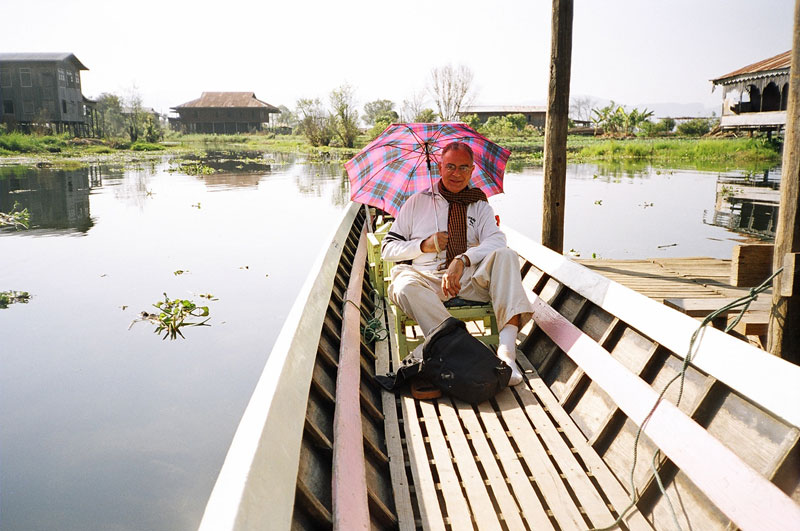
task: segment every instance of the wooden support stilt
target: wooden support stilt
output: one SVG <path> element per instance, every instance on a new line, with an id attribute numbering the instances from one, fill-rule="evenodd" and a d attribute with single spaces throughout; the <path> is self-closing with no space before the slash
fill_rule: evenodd
<path id="1" fill-rule="evenodd" d="M 794 20 L 793 42 L 789 86 L 786 131 L 783 152 L 781 188 L 781 199 L 773 259 L 774 271 L 786 264 L 793 266 L 798 262 L 793 258 L 800 250 L 800 180 L 800 0 L 796 0 Z M 800 295 L 797 288 L 800 284 L 796 267 L 789 267 L 776 277 L 773 283 L 773 301 L 769 324 L 768 339 L 768 350 L 773 354 L 800 365 Z"/>
<path id="2" fill-rule="evenodd" d="M 550 75 L 545 132 L 544 159 L 544 176 L 542 244 L 559 253 L 563 252 L 566 167 L 566 147 L 568 120 L 572 38 L 573 0 L 553 0 Z"/>

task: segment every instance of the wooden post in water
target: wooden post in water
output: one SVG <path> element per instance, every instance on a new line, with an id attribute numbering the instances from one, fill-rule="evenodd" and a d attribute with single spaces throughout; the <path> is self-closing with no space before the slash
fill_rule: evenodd
<path id="1" fill-rule="evenodd" d="M 773 297 L 769 323 L 767 348 L 771 353 L 800 365 L 800 218 L 797 213 L 800 209 L 800 0 L 796 0 L 794 16 L 794 26 L 784 147 L 783 152 L 781 186 L 781 196 L 773 259 L 773 270 L 784 267 L 784 271 L 773 280 Z"/>
<path id="2" fill-rule="evenodd" d="M 568 122 L 572 37 L 573 0 L 553 0 L 550 73 L 545 132 L 542 244 L 559 253 L 563 253 L 565 194 L 566 182 L 566 146 Z"/>

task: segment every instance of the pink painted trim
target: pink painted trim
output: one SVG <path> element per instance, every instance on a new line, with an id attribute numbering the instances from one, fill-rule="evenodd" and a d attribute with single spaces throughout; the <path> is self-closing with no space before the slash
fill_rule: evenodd
<path id="1" fill-rule="evenodd" d="M 366 228 L 361 233 L 352 271 L 345 298 L 336 389 L 336 400 L 334 420 L 332 496 L 334 530 L 348 531 L 353 530 L 369 530 L 369 516 L 360 399 L 360 307 L 367 247 Z"/>
<path id="2" fill-rule="evenodd" d="M 743 530 L 777 530 L 796 529 L 800 522 L 800 507 L 776 486 L 758 473 L 699 425 L 668 401 L 662 401 L 647 422 L 643 431 L 691 480 L 721 511 Z M 534 319 L 537 325 L 610 396 L 625 414 L 638 425 L 642 423 L 657 400 L 658 393 L 645 382 L 629 371 L 606 351 L 555 310 L 534 295 Z"/>

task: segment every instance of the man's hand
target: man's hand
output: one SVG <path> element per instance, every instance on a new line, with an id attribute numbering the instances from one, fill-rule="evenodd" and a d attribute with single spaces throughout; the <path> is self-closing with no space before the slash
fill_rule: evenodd
<path id="1" fill-rule="evenodd" d="M 456 259 L 451 262 L 442 278 L 441 285 L 443 293 L 450 298 L 457 296 L 461 289 L 460 280 L 464 270 L 464 263 L 460 260 Z"/>
<path id="2" fill-rule="evenodd" d="M 438 239 L 438 245 L 439 251 L 445 251 L 449 237 L 448 232 L 438 232 L 425 239 L 422 243 L 420 247 L 421 251 L 425 253 L 432 253 L 437 252 L 436 244 L 434 242 L 435 239 Z"/>

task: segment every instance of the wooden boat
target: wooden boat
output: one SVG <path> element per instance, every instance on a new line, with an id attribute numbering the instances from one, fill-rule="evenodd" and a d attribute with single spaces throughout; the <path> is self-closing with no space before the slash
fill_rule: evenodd
<path id="1" fill-rule="evenodd" d="M 707 326 L 694 346 L 692 362 L 687 365 L 681 401 L 676 381 L 653 411 L 664 384 L 680 372 L 698 322 L 615 283 L 509 230 L 509 245 L 520 254 L 523 281 L 535 306 L 534 324 L 521 331 L 519 345 L 527 381 L 476 407 L 446 397 L 426 402 L 382 392 L 372 377 L 397 365 L 396 337 L 365 344 L 358 328 L 374 315 L 388 318 L 366 277 L 365 209 L 352 204 L 305 285 L 275 345 L 240 424 L 207 505 L 200 530 L 255 529 L 593 529 L 618 524 L 620 529 L 800 529 L 800 368 Z M 639 496 L 631 510 L 631 479 Z M 638 426 L 645 425 L 636 445 Z"/>

